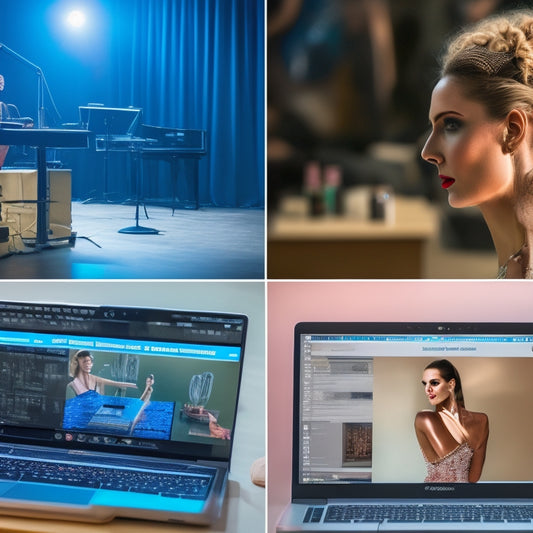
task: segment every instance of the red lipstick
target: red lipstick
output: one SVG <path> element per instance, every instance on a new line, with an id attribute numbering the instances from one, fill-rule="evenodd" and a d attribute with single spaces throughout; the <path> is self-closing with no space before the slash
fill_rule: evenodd
<path id="1" fill-rule="evenodd" d="M 441 178 L 442 182 L 441 184 L 442 188 L 446 189 L 453 185 L 455 181 L 455 179 L 447 176 L 442 175 L 438 176 Z"/>

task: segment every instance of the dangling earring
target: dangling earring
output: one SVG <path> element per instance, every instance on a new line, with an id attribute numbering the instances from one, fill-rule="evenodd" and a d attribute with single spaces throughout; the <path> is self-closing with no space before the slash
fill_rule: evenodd
<path id="1" fill-rule="evenodd" d="M 459 416 L 458 412 L 456 399 L 455 394 L 455 390 L 453 389 L 451 390 L 452 402 L 450 410 L 451 413 L 457 420 Z"/>

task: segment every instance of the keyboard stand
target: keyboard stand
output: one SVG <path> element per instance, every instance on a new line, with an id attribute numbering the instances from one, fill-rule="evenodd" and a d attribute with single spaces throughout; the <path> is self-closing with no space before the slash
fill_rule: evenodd
<path id="1" fill-rule="evenodd" d="M 133 226 L 126 227 L 119 230 L 118 232 L 124 234 L 160 234 L 159 230 L 139 225 L 140 192 L 142 191 L 142 186 L 143 186 L 141 157 L 138 149 L 132 149 L 130 153 L 132 154 L 132 172 L 135 172 L 135 177 L 134 181 L 136 185 L 135 200 L 136 209 L 135 218 L 136 224 Z M 146 209 L 146 207 L 143 203 L 146 218 L 149 218 Z"/>

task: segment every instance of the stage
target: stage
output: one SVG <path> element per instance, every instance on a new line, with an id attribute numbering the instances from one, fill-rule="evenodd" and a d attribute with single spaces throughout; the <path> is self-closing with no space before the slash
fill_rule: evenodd
<path id="1" fill-rule="evenodd" d="M 186 209 L 175 210 L 173 215 L 171 207 L 146 205 L 149 219 L 145 219 L 144 210 L 140 210 L 139 225 L 159 230 L 159 234 L 124 234 L 118 232 L 122 228 L 135 225 L 135 206 L 110 203 L 83 203 L 75 200 L 72 204 L 72 232 L 77 235 L 73 246 L 56 246 L 38 251 L 31 248 L 0 258 L 0 279 L 264 279 L 264 209 L 254 209 L 202 207 L 198 210 Z"/>

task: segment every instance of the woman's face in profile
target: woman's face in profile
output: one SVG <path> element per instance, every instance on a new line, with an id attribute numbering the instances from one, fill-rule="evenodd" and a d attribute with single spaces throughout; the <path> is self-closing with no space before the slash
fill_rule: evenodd
<path id="1" fill-rule="evenodd" d="M 504 131 L 504 124 L 489 117 L 484 105 L 477 101 L 464 97 L 460 80 L 452 77 L 443 77 L 433 90 L 429 114 L 432 131 L 422 151 L 422 157 L 427 161 L 437 166 L 442 187 L 448 191 L 449 204 L 454 207 L 478 206 L 511 192 L 513 183 L 513 170 L 510 156 L 502 151 L 502 142 Z"/>
<path id="2" fill-rule="evenodd" d="M 441 404 L 449 398 L 451 393 L 450 387 L 450 383 L 445 381 L 442 377 L 438 369 L 430 368 L 423 371 L 422 383 L 424 386 L 426 396 L 430 404 L 434 406 Z"/>

